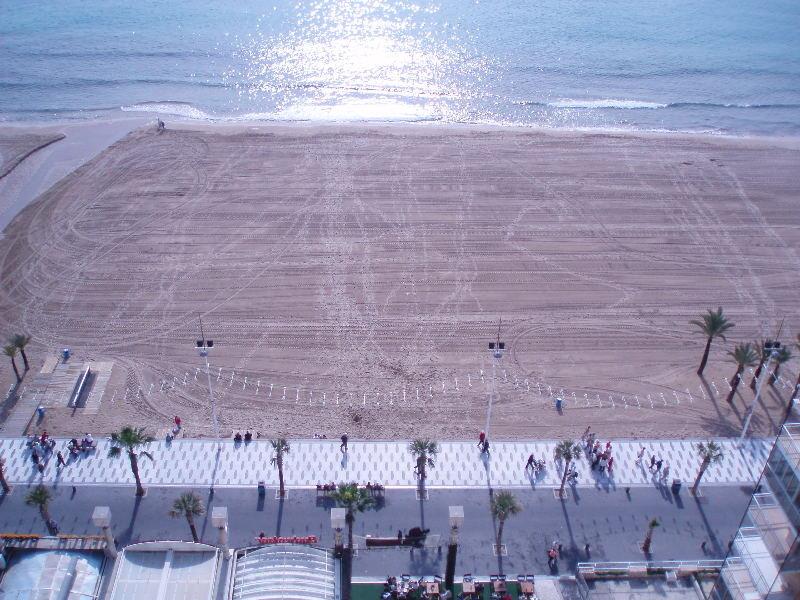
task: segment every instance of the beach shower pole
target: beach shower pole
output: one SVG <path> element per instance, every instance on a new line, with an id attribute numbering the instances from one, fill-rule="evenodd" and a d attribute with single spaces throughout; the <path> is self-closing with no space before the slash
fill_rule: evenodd
<path id="1" fill-rule="evenodd" d="M 220 449 L 219 444 L 220 438 L 219 431 L 219 427 L 213 390 L 210 372 L 210 363 L 208 357 L 209 351 L 214 345 L 214 341 L 205 339 L 203 330 L 202 321 L 198 314 L 200 325 L 201 339 L 197 340 L 196 345 L 200 356 L 204 357 L 205 361 L 212 418 L 212 422 L 214 431 L 214 435 L 217 442 L 217 452 L 219 453 Z"/>
<path id="2" fill-rule="evenodd" d="M 502 323 L 502 317 L 498 327 L 497 341 L 489 343 L 489 349 L 493 357 L 492 364 L 492 388 L 490 393 L 485 427 L 484 431 L 487 441 L 489 438 L 490 424 L 493 401 L 496 391 L 496 364 L 502 357 L 504 351 L 505 343 L 500 341 L 500 331 Z"/>

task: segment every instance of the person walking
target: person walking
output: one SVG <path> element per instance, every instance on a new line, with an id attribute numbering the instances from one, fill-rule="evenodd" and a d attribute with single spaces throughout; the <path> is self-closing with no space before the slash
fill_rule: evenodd
<path id="1" fill-rule="evenodd" d="M 608 473 L 611 474 L 612 472 L 614 461 L 613 455 L 612 457 L 609 457 L 607 467 Z"/>
<path id="2" fill-rule="evenodd" d="M 341 452 L 346 454 L 348 451 L 348 436 L 344 433 L 341 437 L 341 441 L 340 450 Z"/>
<path id="3" fill-rule="evenodd" d="M 488 439 L 484 439 L 482 449 L 482 453 L 485 453 L 488 457 L 490 454 L 489 448 L 490 446 Z"/>
<path id="4" fill-rule="evenodd" d="M 656 459 L 655 455 L 651 455 L 650 464 L 649 468 L 652 471 L 656 462 Z"/>
<path id="5" fill-rule="evenodd" d="M 527 460 L 525 467 L 526 472 L 529 469 L 535 470 L 535 459 L 533 454 L 530 454 Z"/>
<path id="6" fill-rule="evenodd" d="M 661 477 L 664 482 L 668 482 L 667 481 L 669 477 L 670 469 L 669 463 L 666 463 Z"/>
<path id="7" fill-rule="evenodd" d="M 585 441 L 589 438 L 591 427 L 592 426 L 588 426 L 583 434 L 581 438 L 584 442 Z"/>
<path id="8" fill-rule="evenodd" d="M 484 431 L 480 431 L 479 436 L 478 447 L 482 449 L 483 449 L 483 446 L 486 439 L 486 435 Z"/>
<path id="9" fill-rule="evenodd" d="M 59 467 L 66 466 L 66 462 L 61 451 L 56 452 L 57 463 L 57 467 Z"/>
<path id="10" fill-rule="evenodd" d="M 659 473 L 661 470 L 663 462 L 663 460 L 659 457 L 655 464 L 656 468 L 656 473 Z"/>
<path id="11" fill-rule="evenodd" d="M 646 450 L 645 446 L 641 446 L 641 447 L 637 455 L 637 458 L 635 462 L 636 465 L 641 465 Z"/>
<path id="12" fill-rule="evenodd" d="M 174 430 L 176 433 L 180 431 L 182 426 L 182 422 L 181 418 L 177 415 L 175 415 L 174 418 L 174 423 L 175 427 Z"/>

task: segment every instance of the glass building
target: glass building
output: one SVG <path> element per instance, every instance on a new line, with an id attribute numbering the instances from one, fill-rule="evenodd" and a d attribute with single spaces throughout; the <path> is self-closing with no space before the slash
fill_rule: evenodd
<path id="1" fill-rule="evenodd" d="M 800 598 L 800 538 L 797 533 L 800 528 L 800 417 L 795 409 L 789 416 L 776 440 L 736 536 L 732 543 L 711 597 L 718 600 L 795 600 Z"/>

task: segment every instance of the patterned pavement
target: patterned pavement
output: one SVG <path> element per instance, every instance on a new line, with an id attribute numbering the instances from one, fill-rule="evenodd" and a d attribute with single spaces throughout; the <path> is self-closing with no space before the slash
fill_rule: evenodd
<path id="1" fill-rule="evenodd" d="M 212 440 L 176 439 L 171 444 L 161 441 L 152 443 L 148 449 L 155 456 L 152 462 L 145 457 L 140 459 L 140 471 L 144 485 L 205 486 L 215 482 L 215 486 L 236 487 L 255 486 L 260 480 L 270 487 L 277 487 L 277 470 L 269 463 L 273 452 L 268 441 L 260 440 L 236 445 L 230 440 L 221 441 L 217 458 L 217 443 Z M 435 467 L 428 470 L 427 488 L 481 488 L 490 484 L 495 487 L 558 487 L 562 470 L 552 457 L 556 441 L 532 441 L 528 442 L 494 442 L 489 459 L 471 442 L 441 442 Z M 414 462 L 404 442 L 350 441 L 348 455 L 341 454 L 338 440 L 292 440 L 289 454 L 284 458 L 286 483 L 288 488 L 308 488 L 324 482 L 356 481 L 361 483 L 378 482 L 388 487 L 415 487 Z M 696 440 L 613 441 L 614 471 L 612 478 L 593 471 L 585 457 L 575 463 L 579 487 L 643 486 L 656 484 L 657 478 L 647 468 L 651 454 L 662 458 L 670 467 L 669 481 L 676 477 L 688 485 L 694 480 L 700 463 L 695 447 Z M 74 485 L 132 485 L 133 481 L 127 457 L 107 458 L 110 440 L 98 440 L 98 449 L 87 456 L 81 455 L 58 471 L 54 454 L 50 457 L 43 475 L 38 473 L 23 438 L 0 439 L 0 455 L 6 459 L 6 477 L 12 483 L 44 482 Z M 739 448 L 735 439 L 721 439 L 724 459 L 708 469 L 703 480 L 704 484 L 729 485 L 751 484 L 756 481 L 768 455 L 769 442 L 750 438 Z M 529 453 L 546 460 L 547 468 L 536 477 L 524 470 Z M 635 464 L 637 451 L 643 445 L 647 448 L 644 465 Z M 66 441 L 59 438 L 57 446 L 67 456 Z"/>

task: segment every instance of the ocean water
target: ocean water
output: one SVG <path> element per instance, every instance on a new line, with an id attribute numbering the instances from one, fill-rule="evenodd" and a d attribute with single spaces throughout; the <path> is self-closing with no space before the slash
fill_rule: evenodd
<path id="1" fill-rule="evenodd" d="M 800 1 L 791 0 L 440 0 L 431 2 L 406 0 L 173 0 L 169 2 L 105 0 L 6 0 L 0 3 L 0 121 L 87 119 L 127 112 L 158 113 L 165 119 L 317 121 L 408 121 L 500 124 L 542 127 L 663 130 L 797 136 L 800 130 Z"/>

